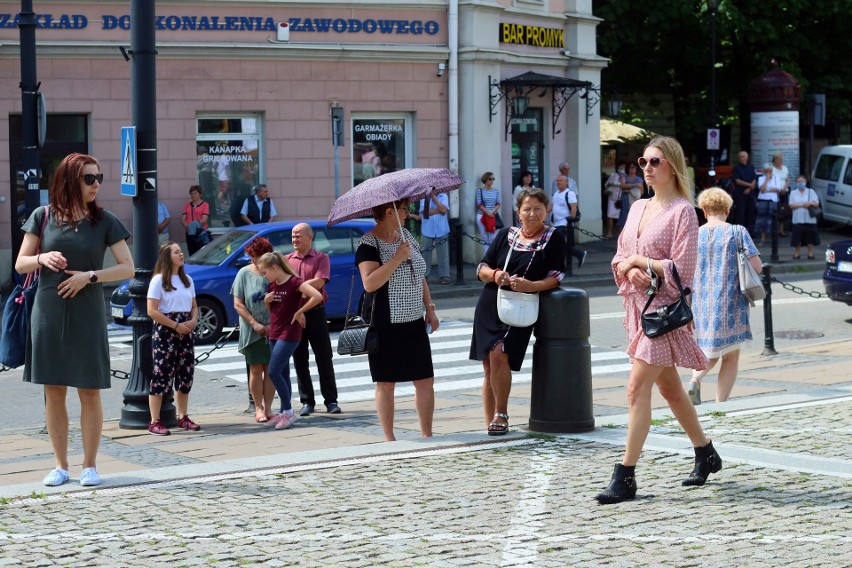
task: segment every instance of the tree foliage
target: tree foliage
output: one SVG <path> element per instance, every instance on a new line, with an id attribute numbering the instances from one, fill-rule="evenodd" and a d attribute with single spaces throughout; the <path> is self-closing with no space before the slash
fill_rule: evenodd
<path id="1" fill-rule="evenodd" d="M 844 0 L 720 0 L 716 16 L 716 109 L 719 125 L 740 121 L 748 112 L 747 94 L 751 81 L 769 69 L 772 58 L 801 83 L 804 94 L 826 93 L 828 119 L 849 120 L 852 95 L 852 67 L 844 64 L 852 52 L 852 1 Z M 603 85 L 617 90 L 628 103 L 626 107 L 630 120 L 641 123 L 660 112 L 662 95 L 674 102 L 674 124 L 678 138 L 689 139 L 712 124 L 710 99 L 711 81 L 711 17 L 705 0 L 596 0 L 594 13 L 604 20 L 598 28 L 598 53 L 611 59 L 610 67 L 603 72 Z M 646 103 L 641 107 L 629 104 L 632 95 L 640 95 Z"/>

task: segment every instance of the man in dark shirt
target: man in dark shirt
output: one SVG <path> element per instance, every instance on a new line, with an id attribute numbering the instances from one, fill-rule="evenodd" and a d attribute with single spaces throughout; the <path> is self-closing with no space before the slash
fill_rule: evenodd
<path id="1" fill-rule="evenodd" d="M 734 166 L 731 191 L 734 202 L 734 223 L 744 226 L 750 233 L 754 231 L 754 227 L 756 215 L 756 190 L 757 174 L 753 165 L 749 163 L 749 154 L 745 151 L 739 151 L 739 163 Z"/>
<path id="2" fill-rule="evenodd" d="M 240 213 L 243 224 L 264 223 L 274 221 L 277 215 L 274 205 L 269 197 L 269 190 L 265 184 L 257 184 L 253 189 L 254 195 L 248 197 L 244 202 Z"/>

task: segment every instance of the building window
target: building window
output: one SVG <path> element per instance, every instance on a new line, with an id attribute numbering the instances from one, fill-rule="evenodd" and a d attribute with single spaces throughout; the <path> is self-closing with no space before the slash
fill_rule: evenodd
<path id="1" fill-rule="evenodd" d="M 203 199 L 210 205 L 210 225 L 214 227 L 229 226 L 236 223 L 242 204 L 251 193 L 252 187 L 262 179 L 262 121 L 260 115 L 198 115 L 196 123 L 197 183 L 201 186 Z"/>
<path id="2" fill-rule="evenodd" d="M 413 158 L 414 154 L 412 116 L 408 114 L 392 114 L 372 115 L 352 113 L 352 170 L 353 186 L 367 179 L 395 170 L 414 167 Z"/>

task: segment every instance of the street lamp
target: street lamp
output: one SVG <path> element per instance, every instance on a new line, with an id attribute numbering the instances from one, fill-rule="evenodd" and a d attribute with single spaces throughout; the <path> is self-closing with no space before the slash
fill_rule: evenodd
<path id="1" fill-rule="evenodd" d="M 711 91 L 710 95 L 711 111 L 711 124 L 714 129 L 717 125 L 716 102 L 716 16 L 720 0 L 706 0 L 708 9 L 711 16 Z M 711 151 L 711 160 L 710 169 L 707 174 L 715 179 L 715 170 L 714 165 L 715 151 Z"/>

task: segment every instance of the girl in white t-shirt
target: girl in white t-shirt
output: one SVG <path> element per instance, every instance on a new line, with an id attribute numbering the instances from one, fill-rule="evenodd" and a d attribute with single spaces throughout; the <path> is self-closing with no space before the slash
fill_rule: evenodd
<path id="1" fill-rule="evenodd" d="M 171 433 L 160 421 L 160 412 L 164 396 L 174 394 L 178 412 L 178 428 L 193 431 L 201 430 L 200 426 L 188 417 L 188 396 L 193 384 L 194 370 L 194 345 L 192 333 L 197 323 L 198 311 L 193 280 L 184 272 L 184 255 L 179 245 L 168 240 L 161 246 L 147 296 L 147 313 L 154 322 L 153 347 L 154 368 L 152 374 L 149 395 L 149 404 L 151 419 L 148 430 L 151 434 L 165 436 Z"/>

